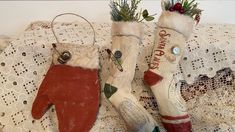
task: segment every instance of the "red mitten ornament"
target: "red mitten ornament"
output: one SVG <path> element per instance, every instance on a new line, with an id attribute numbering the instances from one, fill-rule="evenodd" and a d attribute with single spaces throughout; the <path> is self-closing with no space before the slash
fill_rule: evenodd
<path id="1" fill-rule="evenodd" d="M 57 51 L 64 51 L 62 59 L 55 51 L 53 62 L 59 63 L 57 62 L 63 63 L 63 59 L 71 59 L 65 64 L 55 64 L 51 66 L 44 79 L 40 87 L 36 98 L 33 104 L 32 111 L 32 116 L 36 119 L 41 118 L 51 105 L 55 105 L 55 107 L 59 124 L 59 132 L 85 132 L 89 131 L 96 119 L 97 113 L 98 113 L 100 89 L 98 77 L 98 49 L 94 47 L 90 47 L 80 46 L 68 44 L 58 44 Z"/>

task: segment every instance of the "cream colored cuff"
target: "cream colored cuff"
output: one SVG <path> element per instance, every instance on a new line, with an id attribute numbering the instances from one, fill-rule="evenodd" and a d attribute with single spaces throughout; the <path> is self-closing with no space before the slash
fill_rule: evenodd
<path id="1" fill-rule="evenodd" d="M 73 44 L 68 44 L 65 43 L 61 44 L 57 44 L 57 49 L 61 54 L 64 51 L 69 51 L 71 53 L 72 57 L 66 64 L 67 65 L 75 66 L 79 66 L 85 68 L 94 69 L 98 69 L 99 67 L 99 59 L 98 48 L 95 46 L 85 46 Z M 59 54 L 55 51 L 54 50 L 53 57 L 53 63 L 55 64 L 59 64 L 59 61 L 58 63 L 57 59 L 59 56 Z"/>
<path id="2" fill-rule="evenodd" d="M 143 26 L 142 23 L 134 22 L 113 22 L 112 25 L 112 36 L 119 35 L 131 35 L 139 37 L 141 37 L 143 33 L 142 28 L 143 30 Z"/>
<path id="3" fill-rule="evenodd" d="M 187 16 L 182 14 L 176 13 L 178 12 L 163 11 L 160 17 L 159 16 L 158 26 L 160 27 L 172 29 L 177 31 L 178 32 L 182 33 L 187 39 L 193 31 L 194 26 L 195 24 L 193 19 L 189 16 Z"/>

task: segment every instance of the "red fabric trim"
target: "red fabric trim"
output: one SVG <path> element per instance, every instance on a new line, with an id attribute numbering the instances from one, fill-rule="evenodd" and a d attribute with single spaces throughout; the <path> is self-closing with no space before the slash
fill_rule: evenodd
<path id="1" fill-rule="evenodd" d="M 184 115 L 182 116 L 160 116 L 163 118 L 167 120 L 177 120 L 189 118 L 189 115 Z"/>
<path id="2" fill-rule="evenodd" d="M 152 86 L 156 84 L 162 80 L 163 80 L 163 77 L 149 70 L 145 72 L 144 73 L 144 80 L 147 85 Z"/>
<path id="3" fill-rule="evenodd" d="M 178 124 L 164 123 L 163 121 L 163 125 L 167 131 L 168 132 L 191 132 L 192 130 L 191 131 L 192 127 L 190 120 L 189 122 L 182 123 Z"/>

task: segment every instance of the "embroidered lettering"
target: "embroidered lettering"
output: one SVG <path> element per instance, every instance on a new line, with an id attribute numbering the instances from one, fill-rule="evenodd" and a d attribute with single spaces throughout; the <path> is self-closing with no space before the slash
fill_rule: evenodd
<path id="1" fill-rule="evenodd" d="M 167 38 L 168 37 L 172 36 L 165 31 L 167 30 L 161 30 L 158 35 L 159 35 L 159 40 L 158 44 L 156 48 L 153 52 L 152 58 L 153 57 L 151 62 L 150 65 L 150 69 L 159 69 L 161 57 L 165 54 L 164 49 L 166 44 Z"/>

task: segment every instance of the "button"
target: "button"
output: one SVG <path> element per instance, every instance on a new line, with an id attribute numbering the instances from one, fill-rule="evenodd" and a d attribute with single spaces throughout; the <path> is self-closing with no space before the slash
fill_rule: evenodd
<path id="1" fill-rule="evenodd" d="M 63 53 L 62 51 L 61 58 L 64 60 L 69 60 L 71 57 L 71 53 L 68 51 L 64 51 Z"/>
<path id="2" fill-rule="evenodd" d="M 117 59 L 122 57 L 122 52 L 118 50 L 116 51 L 115 51 L 114 56 L 116 59 L 117 57 Z"/>
<path id="3" fill-rule="evenodd" d="M 68 62 L 71 58 L 72 56 L 70 52 L 69 51 L 66 51 L 62 52 L 62 53 L 59 57 L 58 59 L 57 59 L 60 64 L 64 64 Z"/>
<path id="4" fill-rule="evenodd" d="M 176 46 L 172 48 L 172 53 L 175 55 L 179 55 L 181 51 L 179 47 Z"/>

